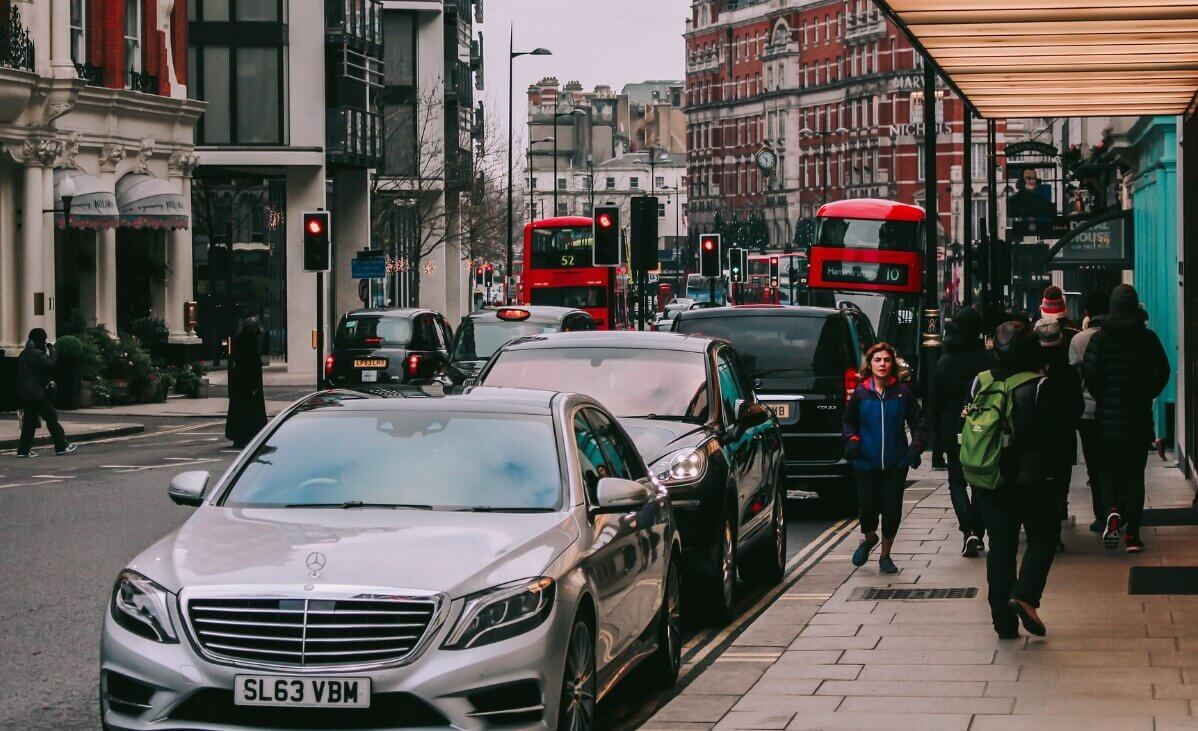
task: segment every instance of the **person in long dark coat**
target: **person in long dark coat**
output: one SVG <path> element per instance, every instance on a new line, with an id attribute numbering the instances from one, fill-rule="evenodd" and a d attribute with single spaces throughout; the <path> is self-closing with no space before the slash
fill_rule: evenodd
<path id="1" fill-rule="evenodd" d="M 53 398 L 52 384 L 56 360 L 53 348 L 47 341 L 47 332 L 41 328 L 35 328 L 30 331 L 26 346 L 17 358 L 16 396 L 22 411 L 20 434 L 17 454 L 18 458 L 31 458 L 39 456 L 31 449 L 39 420 L 43 420 L 54 442 L 56 454 L 60 456 L 74 452 L 77 446 L 69 442 L 59 422 L 52 402 Z"/>
<path id="2" fill-rule="evenodd" d="M 267 423 L 263 386 L 263 377 L 259 342 L 261 334 L 261 327 L 256 317 L 249 317 L 244 320 L 233 339 L 229 373 L 229 401 L 225 432 L 226 437 L 239 449 L 244 447 Z"/>

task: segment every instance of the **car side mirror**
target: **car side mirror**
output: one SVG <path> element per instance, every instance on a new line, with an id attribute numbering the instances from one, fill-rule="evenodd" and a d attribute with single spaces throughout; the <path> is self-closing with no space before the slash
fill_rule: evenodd
<path id="1" fill-rule="evenodd" d="M 201 505 L 204 493 L 210 477 L 210 473 L 206 471 L 189 471 L 177 475 L 171 480 L 168 490 L 168 495 L 173 502 L 178 505 L 197 507 Z"/>
<path id="2" fill-rule="evenodd" d="M 638 482 L 620 478 L 609 477 L 600 479 L 597 488 L 597 506 L 593 512 L 600 514 L 625 513 L 641 508 L 652 499 L 653 493 L 644 485 Z"/>
<path id="3" fill-rule="evenodd" d="M 768 413 L 765 407 L 758 403 L 755 403 L 745 399 L 738 399 L 735 403 L 736 422 L 751 426 L 755 426 L 765 422 L 768 418 Z"/>

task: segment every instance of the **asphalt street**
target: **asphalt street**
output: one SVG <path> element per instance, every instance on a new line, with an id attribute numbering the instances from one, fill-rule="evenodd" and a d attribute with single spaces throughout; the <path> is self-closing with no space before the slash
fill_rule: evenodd
<path id="1" fill-rule="evenodd" d="M 186 520 L 191 510 L 171 504 L 165 490 L 172 475 L 195 468 L 220 473 L 235 456 L 223 436 L 223 419 L 142 418 L 146 433 L 81 444 L 77 453 L 59 458 L 46 448 L 36 460 L 17 460 L 12 451 L 0 452 L 0 570 L 6 589 L 0 593 L 0 664 L 0 729 L 98 729 L 98 635 L 115 576 L 132 556 Z M 740 603 L 743 619 L 726 628 L 689 627 L 683 674 L 699 669 L 733 639 L 738 629 L 771 598 L 761 588 L 743 591 Z M 817 500 L 790 502 L 789 548 L 797 571 L 813 554 L 839 519 Z M 644 691 L 645 683 L 624 682 L 601 704 L 599 721 L 602 728 L 632 727 L 671 696 Z M 71 419 L 98 418 L 72 414 Z"/>

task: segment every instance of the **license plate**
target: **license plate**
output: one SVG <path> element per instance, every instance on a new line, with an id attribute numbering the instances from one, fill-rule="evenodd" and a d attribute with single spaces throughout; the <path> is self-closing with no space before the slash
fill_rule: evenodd
<path id="1" fill-rule="evenodd" d="M 387 359 L 354 359 L 354 367 L 361 369 L 379 369 L 386 368 L 388 363 Z"/>
<path id="2" fill-rule="evenodd" d="M 379 372 L 376 370 L 365 370 L 360 373 L 362 383 L 373 383 L 378 381 Z"/>
<path id="3" fill-rule="evenodd" d="M 791 413 L 790 404 L 782 403 L 767 403 L 766 405 L 772 410 L 778 419 L 785 419 L 789 418 Z"/>
<path id="4" fill-rule="evenodd" d="M 234 705 L 247 706 L 368 708 L 370 704 L 371 682 L 369 678 L 317 677 L 239 675 L 235 677 Z"/>

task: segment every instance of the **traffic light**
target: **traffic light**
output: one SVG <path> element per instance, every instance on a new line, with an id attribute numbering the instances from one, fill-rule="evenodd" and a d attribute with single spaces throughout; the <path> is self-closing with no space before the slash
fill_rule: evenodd
<path id="1" fill-rule="evenodd" d="M 311 272 L 321 272 L 328 271 L 330 267 L 331 251 L 331 214 L 327 211 L 317 211 L 302 213 L 304 270 Z"/>
<path id="2" fill-rule="evenodd" d="M 730 282 L 738 284 L 742 284 L 748 282 L 747 260 L 748 250 L 743 248 L 735 247 L 729 250 L 729 268 Z"/>
<path id="3" fill-rule="evenodd" d="M 769 286 L 776 289 L 780 283 L 780 258 L 776 256 L 771 256 L 769 259 L 769 277 L 770 281 Z"/>
<path id="4" fill-rule="evenodd" d="M 648 271 L 656 269 L 658 265 L 658 198 L 651 196 L 639 196 L 631 199 L 631 219 L 630 223 L 631 255 L 634 271 Z"/>
<path id="5" fill-rule="evenodd" d="M 486 264 L 483 268 L 484 269 L 483 278 L 484 287 L 490 289 L 494 283 L 494 266 L 490 264 Z"/>
<path id="6" fill-rule="evenodd" d="M 706 277 L 717 277 L 721 275 L 721 236 L 717 234 L 705 234 L 700 237 L 700 275 Z"/>
<path id="7" fill-rule="evenodd" d="M 615 205 L 603 205 L 595 207 L 593 223 L 593 266 L 619 267 L 622 263 L 622 253 L 620 229 L 620 207 Z"/>
<path id="8" fill-rule="evenodd" d="M 984 283 L 988 282 L 989 269 L 989 245 L 987 241 L 976 241 L 973 245 L 969 262 L 966 263 L 970 268 L 975 282 L 979 283 Z"/>

